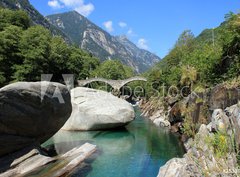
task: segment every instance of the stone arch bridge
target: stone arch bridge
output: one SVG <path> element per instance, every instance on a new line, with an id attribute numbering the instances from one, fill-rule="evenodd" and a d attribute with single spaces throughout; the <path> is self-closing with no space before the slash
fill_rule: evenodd
<path id="1" fill-rule="evenodd" d="M 136 76 L 137 77 L 128 78 L 130 79 L 120 80 L 110 80 L 102 78 L 94 78 L 83 80 L 78 80 L 78 85 L 81 86 L 86 86 L 86 85 L 91 83 L 94 82 L 101 82 L 109 84 L 113 89 L 118 91 L 125 85 L 131 82 L 136 81 L 145 81 L 146 83 L 147 79 L 142 77 Z"/>

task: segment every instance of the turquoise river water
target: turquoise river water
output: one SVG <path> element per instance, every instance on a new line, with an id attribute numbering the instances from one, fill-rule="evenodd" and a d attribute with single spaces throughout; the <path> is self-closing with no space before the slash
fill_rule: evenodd
<path id="1" fill-rule="evenodd" d="M 74 132 L 60 131 L 52 138 L 44 144 L 47 147 L 54 147 L 54 149 L 58 154 L 62 154 L 75 147 L 83 144 L 87 142 L 97 145 L 98 151 L 82 164 L 71 176 L 80 177 L 156 177 L 160 167 L 164 165 L 168 160 L 174 157 L 182 157 L 184 150 L 177 136 L 163 129 L 158 128 L 147 119 L 140 116 L 140 111 L 136 108 L 136 119 L 124 128 L 112 131 L 102 131 L 80 132 Z"/>

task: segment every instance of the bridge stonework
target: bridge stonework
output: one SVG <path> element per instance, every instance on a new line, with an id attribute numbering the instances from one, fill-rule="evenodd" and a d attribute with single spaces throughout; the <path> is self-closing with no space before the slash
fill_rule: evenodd
<path id="1" fill-rule="evenodd" d="M 82 87 L 93 82 L 103 82 L 108 84 L 115 90 L 119 90 L 125 85 L 131 82 L 136 81 L 145 81 L 146 83 L 147 79 L 142 77 L 136 76 L 137 77 L 128 78 L 130 79 L 120 80 L 110 80 L 102 78 L 94 78 L 83 80 L 78 80 L 78 86 L 82 86 Z"/>

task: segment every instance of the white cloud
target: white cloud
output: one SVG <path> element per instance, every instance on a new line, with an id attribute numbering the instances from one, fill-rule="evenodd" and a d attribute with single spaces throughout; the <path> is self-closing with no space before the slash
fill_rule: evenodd
<path id="1" fill-rule="evenodd" d="M 107 21 L 103 23 L 104 26 L 108 32 L 113 32 L 114 31 L 113 26 L 113 22 L 111 21 Z"/>
<path id="2" fill-rule="evenodd" d="M 84 4 L 84 1 L 82 0 L 58 0 L 61 2 L 66 6 L 71 7 L 81 5 L 79 4 Z"/>
<path id="3" fill-rule="evenodd" d="M 147 44 L 147 41 L 143 38 L 142 38 L 138 40 L 137 46 L 142 49 L 148 50 L 149 48 Z"/>
<path id="4" fill-rule="evenodd" d="M 91 14 L 94 10 L 95 8 L 93 4 L 91 3 L 85 4 L 84 0 L 50 0 L 49 2 L 48 0 L 48 5 L 53 8 L 69 8 L 75 10 L 81 14 L 85 16 L 87 16 Z"/>
<path id="5" fill-rule="evenodd" d="M 75 10 L 81 14 L 85 16 L 89 16 L 94 10 L 95 9 L 93 4 L 90 3 L 85 5 L 83 3 L 83 5 L 78 7 L 73 10 Z"/>
<path id="6" fill-rule="evenodd" d="M 132 29 L 131 27 L 127 32 L 127 36 L 132 37 L 137 37 L 138 36 Z"/>
<path id="7" fill-rule="evenodd" d="M 132 29 L 129 29 L 127 33 L 127 35 L 133 35 L 134 33 Z"/>
<path id="8" fill-rule="evenodd" d="M 123 28 L 127 27 L 127 24 L 124 22 L 120 22 L 118 23 L 121 28 Z"/>
<path id="9" fill-rule="evenodd" d="M 50 0 L 49 2 L 48 0 L 48 5 L 53 8 L 55 9 L 59 9 L 62 8 L 61 4 L 57 1 L 59 0 Z"/>

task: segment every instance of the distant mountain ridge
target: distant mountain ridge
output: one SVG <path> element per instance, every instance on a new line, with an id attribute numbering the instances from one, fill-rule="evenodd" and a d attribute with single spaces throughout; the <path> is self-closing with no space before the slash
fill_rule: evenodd
<path id="1" fill-rule="evenodd" d="M 161 59 L 154 54 L 148 51 L 138 48 L 135 44 L 130 41 L 124 36 L 112 36 L 108 33 L 90 21 L 85 17 L 81 15 L 75 11 L 59 14 L 47 16 L 46 18 L 39 13 L 29 2 L 28 0 L 0 0 L 0 7 L 2 7 L 16 10 L 20 9 L 26 12 L 29 16 L 34 24 L 41 25 L 50 30 L 53 35 L 59 35 L 63 37 L 69 44 L 74 44 L 87 51 L 91 53 L 102 61 L 110 59 L 119 59 L 122 63 L 131 67 L 138 73 L 144 72 L 150 68 Z"/>
<path id="2" fill-rule="evenodd" d="M 66 13 L 51 15 L 46 17 L 50 23 L 62 30 L 66 34 L 70 37 L 71 41 L 72 41 L 81 48 L 86 50 L 102 60 L 103 61 L 107 59 L 119 59 L 125 64 L 133 68 L 136 72 L 140 73 L 145 71 L 151 67 L 161 59 L 154 54 L 145 50 L 138 48 L 135 44 L 130 41 L 124 36 L 112 36 L 108 33 L 90 21 L 85 17 L 81 15 L 76 11 L 66 12 Z"/>

